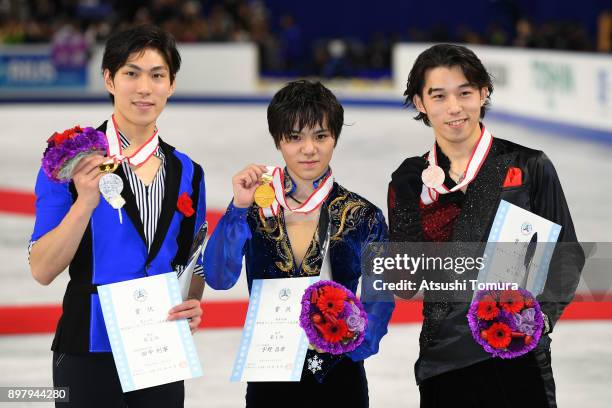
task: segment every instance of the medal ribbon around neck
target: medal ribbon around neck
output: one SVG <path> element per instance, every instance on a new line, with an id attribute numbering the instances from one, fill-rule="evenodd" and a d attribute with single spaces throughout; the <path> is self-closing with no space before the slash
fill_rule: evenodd
<path id="1" fill-rule="evenodd" d="M 266 218 L 278 215 L 281 206 L 290 211 L 296 213 L 309 213 L 320 207 L 327 198 L 333 188 L 334 178 L 330 170 L 325 178 L 319 182 L 318 186 L 313 192 L 301 205 L 296 208 L 291 208 L 288 204 L 284 192 L 284 183 L 283 185 L 284 175 L 283 170 L 279 167 L 275 167 L 267 166 L 268 170 L 268 174 L 272 173 L 272 188 L 274 189 L 275 199 L 270 207 L 262 208 L 263 213 Z"/>
<path id="2" fill-rule="evenodd" d="M 428 154 L 429 167 L 423 171 L 422 177 L 424 182 L 421 194 L 421 200 L 424 205 L 429 205 L 438 200 L 440 194 L 445 194 L 457 191 L 462 188 L 470 184 L 476 177 L 489 152 L 493 138 L 490 132 L 482 124 L 482 130 L 481 135 L 471 155 L 465 174 L 464 179 L 450 190 L 444 184 L 444 173 L 441 168 L 437 165 L 437 160 L 436 143 Z M 437 177 L 441 173 L 441 180 Z"/>
<path id="3" fill-rule="evenodd" d="M 118 128 L 113 114 L 108 122 L 108 124 L 112 123 L 112 127 L 107 125 L 106 135 L 108 143 L 108 157 L 113 159 L 114 161 L 119 162 L 126 160 L 131 165 L 137 167 L 147 161 L 156 150 L 159 144 L 158 130 L 156 129 L 153 135 L 134 153 L 130 156 L 124 156 L 122 151 Z"/>

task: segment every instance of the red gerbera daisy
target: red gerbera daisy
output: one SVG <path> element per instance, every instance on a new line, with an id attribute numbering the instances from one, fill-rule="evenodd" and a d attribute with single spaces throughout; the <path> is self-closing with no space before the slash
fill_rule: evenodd
<path id="1" fill-rule="evenodd" d="M 344 302 L 346 298 L 346 293 L 341 289 L 329 286 L 320 289 L 319 296 L 316 303 L 317 307 L 325 314 L 329 314 L 333 316 L 337 316 L 341 312 L 344 310 Z"/>
<path id="2" fill-rule="evenodd" d="M 486 332 L 486 339 L 489 345 L 495 348 L 506 348 L 510 343 L 512 339 L 511 334 L 511 330 L 509 326 L 503 323 L 493 323 L 490 327 Z"/>
<path id="3" fill-rule="evenodd" d="M 500 302 L 501 306 L 506 312 L 513 313 L 517 313 L 521 311 L 524 306 L 524 300 L 522 296 L 519 291 L 513 290 L 506 290 L 501 293 L 500 298 Z"/>
<path id="4" fill-rule="evenodd" d="M 338 342 L 347 337 L 349 331 L 346 323 L 342 320 L 338 320 L 334 323 L 330 322 L 325 323 L 322 327 L 322 336 L 327 342 L 334 343 Z"/>
<path id="5" fill-rule="evenodd" d="M 491 320 L 496 317 L 497 317 L 500 311 L 495 301 L 492 297 L 487 295 L 481 299 L 478 305 L 477 314 L 477 318 L 484 320 Z"/>

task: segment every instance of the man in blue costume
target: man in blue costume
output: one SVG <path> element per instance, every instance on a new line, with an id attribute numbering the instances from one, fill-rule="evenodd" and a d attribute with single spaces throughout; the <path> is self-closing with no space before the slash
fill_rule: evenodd
<path id="1" fill-rule="evenodd" d="M 338 282 L 355 293 L 361 274 L 361 263 L 368 244 L 387 241 L 387 228 L 382 211 L 363 198 L 334 182 L 329 164 L 342 129 L 344 112 L 334 95 L 320 83 L 301 80 L 289 83 L 274 96 L 268 108 L 268 126 L 276 146 L 282 153 L 286 167 L 281 174 L 280 188 L 274 192 L 276 199 L 270 207 L 263 208 L 254 202 L 260 182 L 267 170 L 266 166 L 251 164 L 232 178 L 234 197 L 211 237 L 205 252 L 204 269 L 207 282 L 213 289 L 229 289 L 238 281 L 244 255 L 249 289 L 254 279 L 276 279 L 319 275 Z M 246 407 L 307 406 L 339 406 L 368 407 L 368 392 L 363 360 L 377 352 L 380 340 L 385 333 L 394 305 L 392 299 L 386 302 L 364 302 L 368 323 L 365 340 L 356 350 L 337 357 L 309 349 L 307 359 L 315 357 L 324 361 L 321 370 L 304 370 L 300 382 L 252 382 L 247 385 Z"/>
<path id="2" fill-rule="evenodd" d="M 141 26 L 114 35 L 107 42 L 102 64 L 105 84 L 114 106 L 113 115 L 97 129 L 105 133 L 109 146 L 108 156 L 94 155 L 81 159 L 73 173 L 72 181 L 66 185 L 53 182 L 40 170 L 36 184 L 36 220 L 30 247 L 30 265 L 33 276 L 41 284 L 48 285 L 69 266 L 70 280 L 63 300 L 63 311 L 53 343 L 53 381 L 55 387 L 69 387 L 69 403 L 59 406 L 90 407 L 183 407 L 185 387 L 181 381 L 126 393 L 122 392 L 113 358 L 97 292 L 97 286 L 180 270 L 186 264 L 192 242 L 205 217 L 205 193 L 202 167 L 160 139 L 156 122 L 175 86 L 175 76 L 180 66 L 180 57 L 173 38 L 167 33 L 153 26 Z M 110 156 L 121 161 L 114 173 L 122 179 L 124 204 L 121 219 L 116 210 L 105 200 L 100 199 L 99 181 L 103 174 L 98 166 L 108 161 Z M 200 300 L 203 288 L 202 277 L 194 276 L 189 299 L 169 311 L 169 320 L 189 318 L 192 331 L 197 328 L 201 316 Z M 187 196 L 191 199 L 192 208 L 176 205 Z"/>

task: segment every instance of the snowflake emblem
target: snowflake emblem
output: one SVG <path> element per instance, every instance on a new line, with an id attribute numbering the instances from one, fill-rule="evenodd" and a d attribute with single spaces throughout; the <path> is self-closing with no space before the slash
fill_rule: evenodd
<path id="1" fill-rule="evenodd" d="M 319 357 L 315 355 L 307 360 L 308 362 L 308 370 L 309 370 L 314 374 L 322 369 L 323 360 L 318 358 Z"/>

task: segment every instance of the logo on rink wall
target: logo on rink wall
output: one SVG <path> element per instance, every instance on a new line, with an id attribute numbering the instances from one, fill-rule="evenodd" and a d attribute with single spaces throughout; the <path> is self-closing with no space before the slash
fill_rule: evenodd
<path id="1" fill-rule="evenodd" d="M 573 70 L 571 66 L 567 64 L 562 64 L 540 61 L 535 61 L 531 62 L 531 69 L 533 77 L 533 83 L 536 89 L 546 92 L 548 97 L 547 103 L 550 108 L 556 108 L 556 97 L 562 95 L 571 95 L 575 93 L 575 80 Z"/>
<path id="2" fill-rule="evenodd" d="M 55 64 L 51 55 L 47 52 L 12 52 L 2 52 L 0 56 L 0 87 L 17 89 L 48 88 L 85 88 L 87 85 L 87 72 L 86 65 L 78 66 L 59 66 Z"/>

